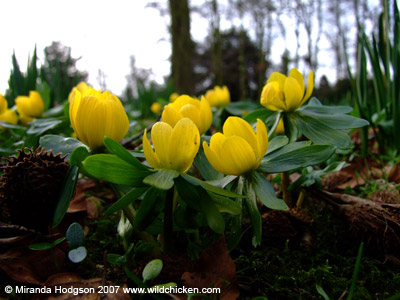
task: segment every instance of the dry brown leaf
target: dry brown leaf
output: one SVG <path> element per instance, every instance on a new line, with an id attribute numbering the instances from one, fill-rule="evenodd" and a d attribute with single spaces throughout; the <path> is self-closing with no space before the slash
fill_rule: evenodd
<path id="1" fill-rule="evenodd" d="M 24 247 L 12 249 L 3 254 L 0 254 L 0 268 L 11 278 L 16 281 L 26 283 L 37 284 L 39 285 L 48 277 L 58 272 L 53 257 L 48 250 L 44 251 L 34 251 Z M 62 267 L 65 256 L 64 252 L 57 248 L 53 248 L 53 251 L 59 265 Z"/>
<path id="2" fill-rule="evenodd" d="M 229 254 L 224 237 L 221 237 L 218 241 L 211 246 L 208 250 L 203 251 L 200 258 L 195 264 L 192 272 L 187 272 L 183 273 L 182 278 L 185 287 L 198 288 L 201 290 L 203 288 L 221 288 L 221 294 L 214 295 L 215 299 L 228 300 L 235 300 L 239 295 L 239 291 L 236 276 L 236 267 L 232 259 Z"/>
<path id="3" fill-rule="evenodd" d="M 43 287 L 50 288 L 52 293 L 46 294 L 36 294 L 32 300 L 76 300 L 80 299 L 107 300 L 130 300 L 131 298 L 128 294 L 124 294 L 122 285 L 118 290 L 118 292 L 112 293 L 98 293 L 101 291 L 100 286 L 115 286 L 114 284 L 108 281 L 104 283 L 102 278 L 97 278 L 86 280 L 83 279 L 75 273 L 60 273 L 52 276 L 43 284 Z M 55 294 L 55 286 L 59 289 L 66 289 L 66 293 L 60 294 Z M 89 291 L 89 293 L 81 294 L 74 293 L 74 291 L 79 291 L 79 289 Z"/>

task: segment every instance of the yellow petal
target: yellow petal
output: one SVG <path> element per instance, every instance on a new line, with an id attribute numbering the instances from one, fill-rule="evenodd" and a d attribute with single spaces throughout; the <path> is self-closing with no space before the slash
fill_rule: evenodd
<path id="1" fill-rule="evenodd" d="M 231 136 L 226 139 L 223 144 L 221 159 L 221 163 L 225 166 L 229 166 L 230 170 L 228 174 L 231 175 L 241 175 L 246 173 L 254 169 L 257 164 L 255 155 L 253 150 L 246 140 L 238 136 Z"/>
<path id="2" fill-rule="evenodd" d="M 187 105 L 183 105 L 179 112 L 182 116 L 190 119 L 194 122 L 200 132 L 201 127 L 200 110 L 199 108 L 192 104 L 185 104 Z"/>
<path id="3" fill-rule="evenodd" d="M 241 118 L 237 117 L 228 117 L 223 126 L 223 132 L 226 137 L 235 136 L 239 136 L 246 140 L 253 150 L 256 158 L 257 156 L 258 158 L 258 147 L 256 137 L 256 135 L 253 129 L 250 124 Z"/>
<path id="4" fill-rule="evenodd" d="M 286 80 L 284 88 L 285 100 L 287 108 L 287 111 L 293 111 L 299 107 L 300 107 L 302 98 L 303 98 L 302 90 L 299 85 L 297 80 L 293 78 L 289 77 Z"/>
<path id="5" fill-rule="evenodd" d="M 76 116 L 76 125 L 78 130 L 76 132 L 80 140 L 91 148 L 95 148 L 103 145 L 103 140 L 105 135 L 105 131 L 106 115 L 107 108 L 102 101 L 98 101 L 97 97 L 91 96 L 85 96 L 81 101 Z"/>
<path id="6" fill-rule="evenodd" d="M 29 116 L 34 117 L 40 117 L 42 114 L 44 110 L 44 103 L 39 93 L 35 91 L 30 91 L 29 93 L 29 97 L 31 104 L 31 110 Z"/>
<path id="7" fill-rule="evenodd" d="M 129 122 L 128 118 L 120 101 L 116 96 L 108 92 L 104 92 L 102 96 L 102 101 L 104 106 L 106 107 L 105 129 L 104 135 L 113 139 L 118 142 L 122 140 L 125 136 L 128 131 L 129 127 Z"/>
<path id="8" fill-rule="evenodd" d="M 310 97 L 312 93 L 314 86 L 314 74 L 312 70 L 311 70 L 309 75 L 308 78 L 307 88 L 306 93 L 302 101 L 301 100 L 301 105 L 303 105 Z"/>
<path id="9" fill-rule="evenodd" d="M 283 95 L 281 91 L 279 89 L 279 83 L 277 82 L 270 82 L 272 83 L 267 83 L 264 87 L 261 95 L 261 99 L 260 104 L 271 110 L 276 111 L 283 110 L 285 112 L 286 108 L 285 102 L 283 102 Z"/>
<path id="10" fill-rule="evenodd" d="M 187 95 L 181 95 L 172 103 L 170 105 L 179 111 L 183 106 L 187 104 L 191 104 L 197 107 L 200 107 L 200 103 L 198 99 L 195 99 Z"/>
<path id="11" fill-rule="evenodd" d="M 6 122 L 10 124 L 16 125 L 18 121 L 18 117 L 15 111 L 11 109 L 7 109 L 1 114 L 0 115 L 0 121 L 2 121 Z"/>
<path id="12" fill-rule="evenodd" d="M 4 95 L 0 94 L 0 115 L 4 113 L 5 112 L 6 112 L 8 106 L 8 102 L 7 101 L 3 96 Z"/>
<path id="13" fill-rule="evenodd" d="M 278 72 L 273 72 L 270 76 L 268 80 L 267 79 L 267 84 L 275 81 L 276 82 L 278 83 L 278 89 L 281 91 L 283 91 L 284 87 L 284 84 L 287 77 L 284 75 Z"/>
<path id="14" fill-rule="evenodd" d="M 170 141 L 169 156 L 169 160 L 170 168 L 182 172 L 186 172 L 190 168 L 197 153 L 200 145 L 200 135 L 197 127 L 191 120 L 187 118 L 182 118 L 176 125 L 173 129 L 171 135 Z"/>
<path id="15" fill-rule="evenodd" d="M 161 168 L 161 165 L 155 153 L 148 140 L 147 135 L 147 130 L 146 128 L 143 137 L 143 149 L 146 160 L 152 168 Z"/>
<path id="16" fill-rule="evenodd" d="M 256 157 L 257 161 L 257 168 L 260 163 L 266 152 L 268 147 L 268 135 L 267 130 L 265 124 L 262 120 L 258 119 L 257 120 L 256 131 L 257 129 L 256 136 L 259 156 Z"/>
<path id="17" fill-rule="evenodd" d="M 230 173 L 229 172 L 222 163 L 221 165 L 221 159 L 217 152 L 215 150 L 216 146 L 214 144 L 214 149 L 211 148 L 212 142 L 210 142 L 210 148 L 208 145 L 204 140 L 203 145 L 203 147 L 205 155 L 206 155 L 207 159 L 214 169 L 221 173 L 226 174 Z M 216 134 L 212 136 L 214 137 Z"/>
<path id="18" fill-rule="evenodd" d="M 70 94 L 69 99 L 70 103 L 69 110 L 69 114 L 71 125 L 75 132 L 76 132 L 77 136 L 80 136 L 79 130 L 76 125 L 76 117 L 77 113 L 80 103 L 82 96 L 81 98 L 81 93 L 75 88 L 74 87 Z"/>
<path id="19" fill-rule="evenodd" d="M 159 161 L 162 168 L 169 168 L 169 148 L 171 147 L 170 142 L 171 135 L 172 131 L 172 127 L 168 123 L 162 122 L 157 122 L 152 128 L 151 135 L 154 148 L 157 157 Z"/>
<path id="20" fill-rule="evenodd" d="M 161 117 L 162 121 L 167 123 L 174 127 L 177 122 L 184 117 L 174 108 L 170 104 L 165 106 Z"/>
<path id="21" fill-rule="evenodd" d="M 290 70 L 289 77 L 296 79 L 302 92 L 301 91 L 302 98 L 304 95 L 304 90 L 305 92 L 304 83 L 304 79 L 302 74 L 295 68 L 294 68 Z"/>
<path id="22" fill-rule="evenodd" d="M 202 99 L 201 97 L 200 106 L 200 112 L 201 128 L 199 129 L 200 133 L 201 134 L 205 133 L 210 127 L 212 123 L 213 119 L 212 111 L 210 105 L 203 95 Z"/>

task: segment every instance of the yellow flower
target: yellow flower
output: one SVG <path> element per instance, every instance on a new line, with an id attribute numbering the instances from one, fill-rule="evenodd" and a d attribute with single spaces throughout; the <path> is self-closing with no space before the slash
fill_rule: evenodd
<path id="1" fill-rule="evenodd" d="M 211 107 L 222 107 L 227 106 L 230 102 L 230 94 L 228 89 L 225 85 L 221 88 L 220 86 L 215 86 L 214 89 L 208 90 L 205 95 L 205 97 L 209 103 Z"/>
<path id="2" fill-rule="evenodd" d="M 158 102 L 153 102 L 153 105 L 152 103 L 150 110 L 151 108 L 151 110 L 154 114 L 159 115 L 161 112 L 163 108 L 161 104 Z"/>
<path id="3" fill-rule="evenodd" d="M 81 82 L 76 86 L 74 87 L 79 90 L 79 92 L 83 93 L 87 90 L 92 88 L 86 84 L 86 83 L 82 81 L 83 82 Z M 68 97 L 68 101 L 71 102 L 72 94 L 73 94 L 73 90 L 72 90 L 69 95 Z"/>
<path id="4" fill-rule="evenodd" d="M 174 127 L 164 122 L 157 122 L 152 128 L 151 133 L 151 137 L 154 148 L 153 150 L 147 137 L 147 132 L 146 129 L 143 138 L 143 149 L 147 161 L 154 169 L 172 169 L 184 173 L 189 170 L 198 151 L 200 143 L 200 134 L 194 122 L 187 118 L 183 118 L 178 121 Z"/>
<path id="5" fill-rule="evenodd" d="M 212 113 L 211 108 L 207 100 L 203 97 L 200 101 L 187 95 L 180 95 L 174 102 L 169 104 L 165 106 L 162 115 L 162 121 L 167 123 L 174 127 L 177 122 L 181 119 L 185 117 L 190 118 L 196 125 L 199 130 L 200 135 L 206 132 L 210 127 L 212 123 Z"/>
<path id="6" fill-rule="evenodd" d="M 17 105 L 17 110 L 21 118 L 22 124 L 26 124 L 36 118 L 41 116 L 44 110 L 44 103 L 39 93 L 35 91 L 30 91 L 28 96 L 19 96 L 15 99 L 16 107 Z"/>
<path id="7" fill-rule="evenodd" d="M 285 132 L 283 119 L 281 117 L 275 131 L 275 134 L 284 134 Z"/>
<path id="8" fill-rule="evenodd" d="M 169 102 L 172 103 L 179 97 L 179 94 L 175 92 L 173 93 L 169 96 Z"/>
<path id="9" fill-rule="evenodd" d="M 0 121 L 3 121 L 11 124 L 16 125 L 18 121 L 18 117 L 15 111 L 11 109 L 7 109 L 1 114 L 0 115 Z"/>
<path id="10" fill-rule="evenodd" d="M 124 138 L 129 128 L 129 121 L 122 104 L 116 96 L 107 91 L 103 92 L 94 89 L 86 85 L 86 88 L 80 89 L 74 87 L 68 100 L 70 101 L 69 113 L 71 124 L 78 138 L 92 149 L 103 145 L 103 140 L 105 136 L 113 139 L 119 142 Z"/>
<path id="11" fill-rule="evenodd" d="M 225 122 L 223 126 L 223 133 L 217 133 L 213 135 L 210 141 L 210 146 L 204 141 L 203 146 L 206 157 L 212 166 L 221 173 L 232 175 L 241 175 L 258 168 L 267 150 L 268 144 L 268 136 L 265 124 L 258 118 L 255 133 L 251 125 L 244 120 L 238 117 L 229 117 Z"/>
<path id="12" fill-rule="evenodd" d="M 308 79 L 307 89 L 305 92 L 304 79 L 301 73 L 296 69 L 294 68 L 290 70 L 289 77 L 277 72 L 272 73 L 263 89 L 261 96 L 261 104 L 267 108 L 274 111 L 285 111 L 290 112 L 296 110 L 306 102 L 310 98 L 314 85 L 314 75 L 311 70 Z"/>
<path id="13" fill-rule="evenodd" d="M 0 114 L 4 113 L 6 111 L 8 107 L 8 103 L 7 101 L 1 93 L 0 95 Z"/>

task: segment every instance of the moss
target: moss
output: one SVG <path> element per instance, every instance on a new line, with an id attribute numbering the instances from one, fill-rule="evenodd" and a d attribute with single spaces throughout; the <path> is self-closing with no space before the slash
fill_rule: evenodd
<path id="1" fill-rule="evenodd" d="M 291 239 L 279 244 L 266 243 L 252 251 L 247 251 L 235 258 L 238 280 L 241 290 L 240 299 L 250 299 L 256 296 L 265 296 L 269 299 L 323 299 L 316 290 L 316 285 L 321 286 L 331 299 L 338 299 L 345 291 L 349 289 L 358 250 L 359 244 L 347 237 L 346 232 L 346 227 L 342 219 L 336 216 L 327 208 L 323 208 L 313 215 L 314 222 L 309 229 L 313 239 L 312 246 L 308 249 Z M 384 299 L 400 292 L 400 267 L 392 265 L 373 257 L 369 257 L 365 254 L 362 258 L 361 265 L 355 292 L 354 299 Z"/>

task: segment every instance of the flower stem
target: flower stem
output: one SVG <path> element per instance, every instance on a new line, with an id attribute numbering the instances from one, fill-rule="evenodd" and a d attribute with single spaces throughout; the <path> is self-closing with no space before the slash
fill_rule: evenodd
<path id="1" fill-rule="evenodd" d="M 174 187 L 167 191 L 165 202 L 164 211 L 164 223 L 163 244 L 163 248 L 164 252 L 168 254 L 172 252 L 173 240 L 173 216 L 174 206 L 176 205 L 175 200 L 175 191 Z"/>
<path id="2" fill-rule="evenodd" d="M 288 206 L 288 207 L 292 207 L 292 204 L 291 193 L 288 188 L 290 184 L 289 172 L 282 172 L 281 175 L 282 189 L 283 199 Z"/>

